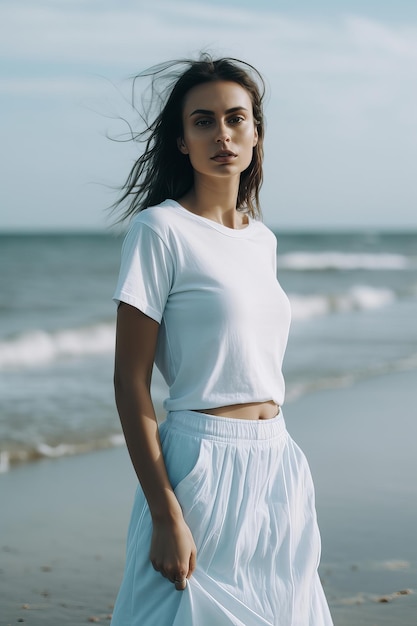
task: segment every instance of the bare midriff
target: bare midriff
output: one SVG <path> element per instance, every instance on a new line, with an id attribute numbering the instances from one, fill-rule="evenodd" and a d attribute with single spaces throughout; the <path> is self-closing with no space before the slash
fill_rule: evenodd
<path id="1" fill-rule="evenodd" d="M 270 419 L 277 416 L 279 414 L 280 408 L 273 400 L 259 403 L 252 403 L 229 405 L 227 406 L 196 410 L 195 411 L 217 416 L 234 418 L 235 419 L 257 420 Z"/>

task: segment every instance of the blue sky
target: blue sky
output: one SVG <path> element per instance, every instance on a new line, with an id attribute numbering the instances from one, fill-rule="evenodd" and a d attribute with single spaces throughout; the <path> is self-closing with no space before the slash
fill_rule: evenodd
<path id="1" fill-rule="evenodd" d="M 172 58 L 195 56 L 202 47 L 216 54 L 242 58 L 258 66 L 268 82 L 266 161 L 262 200 L 265 223 L 278 228 L 417 228 L 417 4 L 414 0 L 266 1 L 228 0 L 163 2 L 76 0 L 1 0 L 0 5 L 0 53 L 1 143 L 0 230 L 102 230 L 108 226 L 105 209 L 115 198 L 112 188 L 122 182 L 135 156 L 135 146 L 108 141 L 106 133 L 116 135 L 124 130 L 116 117 L 131 114 L 123 96 L 130 92 L 127 77 L 153 64 Z"/>

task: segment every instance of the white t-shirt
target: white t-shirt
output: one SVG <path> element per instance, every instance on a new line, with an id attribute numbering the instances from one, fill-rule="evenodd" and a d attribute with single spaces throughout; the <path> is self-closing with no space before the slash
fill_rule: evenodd
<path id="1" fill-rule="evenodd" d="M 262 222 L 249 218 L 249 224 L 241 229 L 233 229 L 190 212 L 173 200 L 166 200 L 158 206 L 148 208 L 135 216 L 123 243 L 120 273 L 114 297 L 115 301 L 128 303 L 160 323 L 155 361 L 169 388 L 169 396 L 164 403 L 165 410 L 200 410 L 235 404 L 274 400 L 279 405 L 283 405 L 285 386 L 281 368 L 287 341 L 291 315 L 289 302 L 276 277 L 276 237 Z"/>

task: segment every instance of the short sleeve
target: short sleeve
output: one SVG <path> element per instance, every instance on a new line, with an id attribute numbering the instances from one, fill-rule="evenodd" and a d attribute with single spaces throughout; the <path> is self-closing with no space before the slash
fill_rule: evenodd
<path id="1" fill-rule="evenodd" d="M 166 302 L 172 285 L 174 269 L 172 257 L 166 245 L 155 231 L 144 223 L 137 221 L 130 228 L 123 242 L 119 277 L 113 299 L 116 303 L 124 302 L 135 307 L 159 323 L 161 322 Z"/>

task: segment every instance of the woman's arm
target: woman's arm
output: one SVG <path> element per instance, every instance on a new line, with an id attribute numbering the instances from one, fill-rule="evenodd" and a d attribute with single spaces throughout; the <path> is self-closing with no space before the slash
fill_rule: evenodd
<path id="1" fill-rule="evenodd" d="M 190 531 L 184 520 L 181 508 L 169 481 L 162 453 L 156 417 L 150 393 L 150 386 L 159 324 L 132 306 L 123 303 L 119 306 L 117 318 L 115 365 L 114 379 L 116 403 L 130 456 L 137 475 L 148 503 L 153 523 L 153 534 L 150 552 L 150 559 L 155 569 L 172 581 L 184 581 L 175 585 L 181 591 L 186 586 L 185 579 L 190 577 L 195 568 L 196 556 L 196 547 Z"/>

